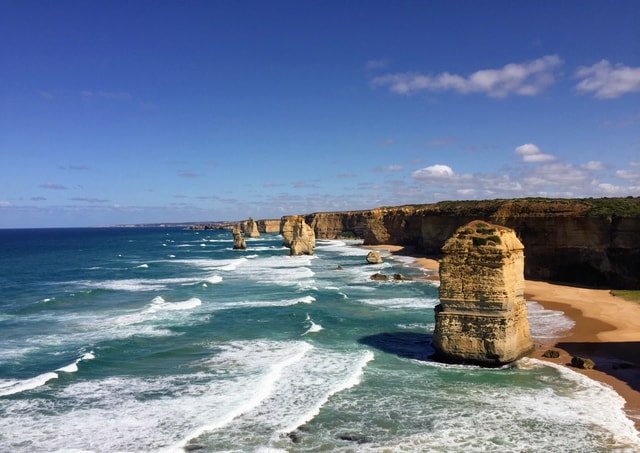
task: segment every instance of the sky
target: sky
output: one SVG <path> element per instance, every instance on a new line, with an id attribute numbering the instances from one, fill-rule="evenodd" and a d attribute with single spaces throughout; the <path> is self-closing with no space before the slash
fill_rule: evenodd
<path id="1" fill-rule="evenodd" d="M 463 200 L 532 197 L 597 197 L 640 196 L 640 6 L 636 0 L 520 1 L 237 0 L 181 1 L 68 1 L 0 0 L 0 228 L 105 226 L 119 224 L 280 218 L 286 215 Z"/>

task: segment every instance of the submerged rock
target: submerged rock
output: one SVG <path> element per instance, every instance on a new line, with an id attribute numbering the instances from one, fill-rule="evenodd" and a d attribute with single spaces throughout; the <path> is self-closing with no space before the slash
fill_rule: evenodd
<path id="1" fill-rule="evenodd" d="M 524 297 L 524 247 L 511 229 L 478 221 L 474 221 L 457 230 L 442 248 L 444 254 L 440 264 L 440 303 L 436 308 L 436 324 L 433 339 L 436 357 L 447 361 L 475 363 L 486 366 L 496 366 L 514 361 L 533 350 Z"/>

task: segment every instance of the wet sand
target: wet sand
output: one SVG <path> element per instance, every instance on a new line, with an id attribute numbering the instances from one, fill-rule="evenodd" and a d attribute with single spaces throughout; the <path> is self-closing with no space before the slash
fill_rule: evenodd
<path id="1" fill-rule="evenodd" d="M 612 295 L 608 290 L 592 289 L 527 280 L 525 284 L 525 300 L 539 302 L 545 309 L 560 311 L 576 323 L 567 336 L 545 342 L 535 341 L 535 348 L 530 357 L 560 364 L 610 386 L 625 399 L 627 413 L 640 431 L 640 303 L 628 301 Z M 385 250 L 393 254 L 411 255 L 417 259 L 417 264 L 428 271 L 426 278 L 437 279 L 438 261 L 423 257 L 401 246 L 380 245 L 366 248 Z M 595 370 L 582 370 L 571 366 L 571 359 L 574 355 L 589 358 L 595 362 Z M 560 357 L 553 359 L 541 357 L 543 353 L 550 349 L 560 351 Z"/>

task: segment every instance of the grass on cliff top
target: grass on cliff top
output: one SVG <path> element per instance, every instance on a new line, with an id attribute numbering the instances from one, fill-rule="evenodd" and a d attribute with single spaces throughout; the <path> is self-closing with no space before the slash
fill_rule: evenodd
<path id="1" fill-rule="evenodd" d="M 615 296 L 629 301 L 636 302 L 640 303 L 640 290 L 610 290 L 611 294 Z"/>
<path id="2" fill-rule="evenodd" d="M 462 214 L 477 209 L 496 210 L 507 205 L 513 206 L 517 212 L 527 213 L 529 208 L 534 210 L 571 211 L 590 217 L 610 216 L 631 217 L 640 217 L 640 197 L 629 197 L 622 198 L 580 198 L 570 199 L 548 198 L 533 198 L 478 200 L 442 201 L 431 205 L 446 211 L 457 211 Z"/>

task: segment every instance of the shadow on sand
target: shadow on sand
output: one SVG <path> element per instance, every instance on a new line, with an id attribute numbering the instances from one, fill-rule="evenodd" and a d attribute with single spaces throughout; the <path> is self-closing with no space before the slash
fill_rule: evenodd
<path id="1" fill-rule="evenodd" d="M 431 361 L 430 357 L 435 353 L 431 345 L 433 335 L 413 332 L 385 332 L 360 338 L 359 343 L 367 345 L 387 353 L 394 354 L 400 357 L 424 361 Z"/>
<path id="2" fill-rule="evenodd" d="M 566 351 L 571 355 L 591 358 L 596 364 L 595 369 L 602 372 L 615 377 L 620 380 L 626 382 L 634 391 L 640 391 L 640 342 L 560 342 L 555 346 Z"/>

